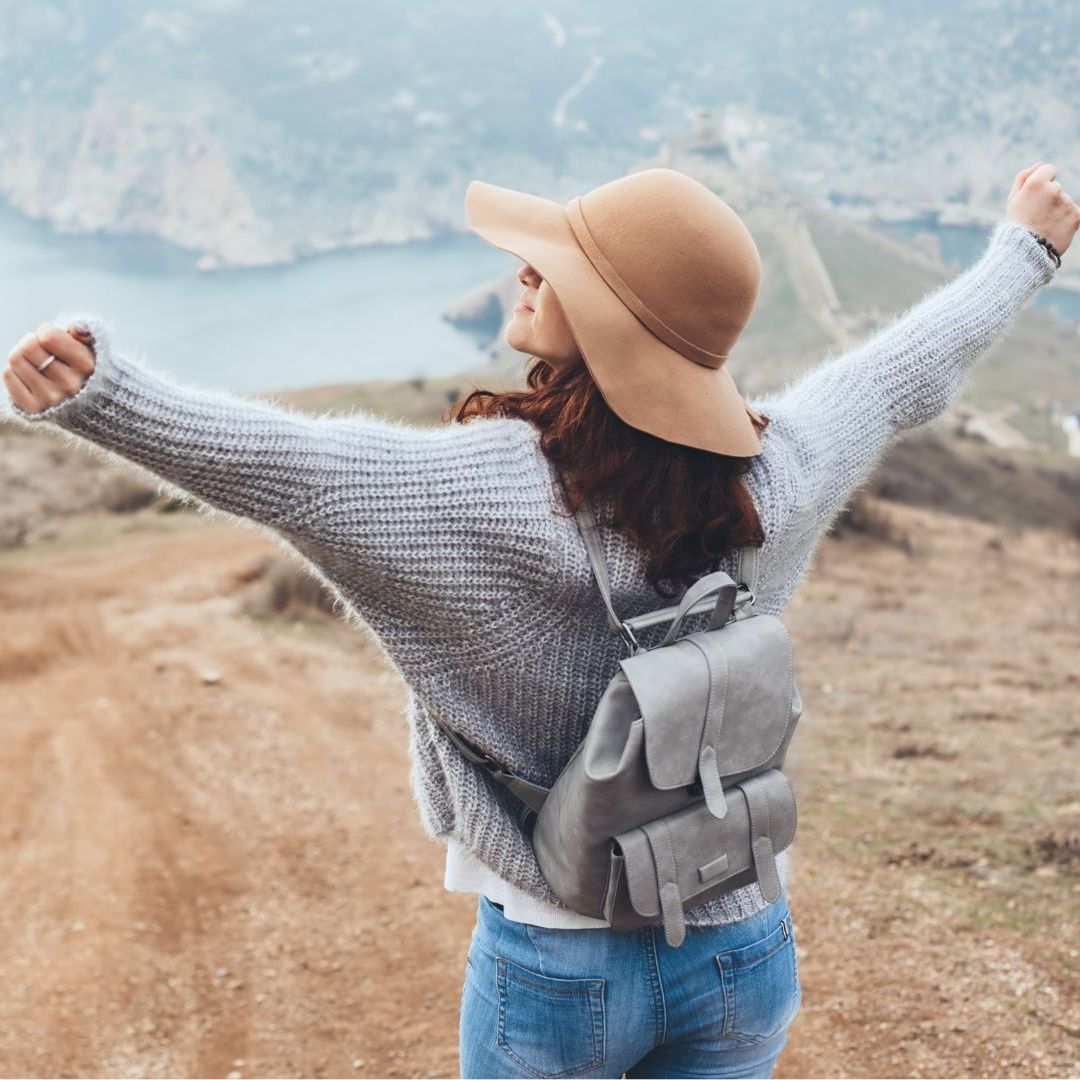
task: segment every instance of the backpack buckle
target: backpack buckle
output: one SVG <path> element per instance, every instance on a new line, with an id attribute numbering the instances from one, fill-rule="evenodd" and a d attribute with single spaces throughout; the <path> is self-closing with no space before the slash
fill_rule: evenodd
<path id="1" fill-rule="evenodd" d="M 740 591 L 744 588 L 746 595 L 741 598 L 737 597 L 732 609 L 734 610 L 747 605 L 753 606 L 756 598 L 754 592 L 748 587 L 744 585 L 740 587 Z"/>
<path id="2" fill-rule="evenodd" d="M 641 646 L 632 629 L 624 622 L 620 621 L 619 625 L 621 634 L 625 643 L 630 650 L 631 656 L 641 651 Z"/>
<path id="3" fill-rule="evenodd" d="M 519 826 L 527 835 L 531 835 L 536 822 L 537 812 L 524 804 L 522 808 L 519 812 L 518 818 Z"/>

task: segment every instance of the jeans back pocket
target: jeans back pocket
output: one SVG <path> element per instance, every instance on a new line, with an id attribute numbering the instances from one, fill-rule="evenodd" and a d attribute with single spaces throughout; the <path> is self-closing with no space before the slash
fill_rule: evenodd
<path id="1" fill-rule="evenodd" d="M 533 1076 L 548 1078 L 571 1077 L 600 1066 L 605 1059 L 604 978 L 560 978 L 541 974 L 499 955 L 497 959 L 497 983 L 499 1003 L 497 1039 L 499 1048 L 521 1068 Z"/>
<path id="2" fill-rule="evenodd" d="M 801 990 L 798 975 L 793 928 L 790 913 L 786 914 L 776 927 L 757 942 L 716 955 L 725 994 L 724 1037 L 750 1043 L 763 1042 L 778 1035 L 794 1020 L 801 1003 Z"/>

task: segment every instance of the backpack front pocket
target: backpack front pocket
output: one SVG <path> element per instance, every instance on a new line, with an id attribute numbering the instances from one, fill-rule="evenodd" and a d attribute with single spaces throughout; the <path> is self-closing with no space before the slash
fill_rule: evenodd
<path id="1" fill-rule="evenodd" d="M 621 856 L 621 869 L 632 909 L 647 920 L 661 918 L 667 942 L 677 947 L 685 936 L 684 909 L 757 880 L 767 904 L 779 898 L 781 886 L 774 857 L 793 841 L 796 824 L 796 801 L 789 781 L 779 769 L 771 769 L 726 788 L 729 810 L 721 820 L 715 817 L 704 803 L 698 803 L 615 836 L 612 857 Z"/>

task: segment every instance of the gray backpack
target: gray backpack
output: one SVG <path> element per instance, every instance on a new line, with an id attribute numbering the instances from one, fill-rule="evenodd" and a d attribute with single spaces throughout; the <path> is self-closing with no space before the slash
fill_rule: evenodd
<path id="1" fill-rule="evenodd" d="M 572 910 L 606 921 L 617 932 L 662 922 L 668 944 L 680 946 L 685 936 L 684 910 L 756 881 L 767 904 L 777 900 L 782 890 L 774 856 L 793 842 L 797 802 L 781 766 L 803 706 L 795 684 L 792 642 L 781 619 L 753 610 L 758 550 L 750 546 L 740 551 L 736 583 L 726 572 L 709 573 L 690 585 L 678 604 L 621 621 L 612 607 L 609 581 L 594 517 L 586 501 L 575 514 L 611 624 L 630 648 L 599 702 L 584 738 L 549 790 L 515 775 L 445 726 L 460 751 L 505 786 L 524 804 L 521 816 L 542 873 L 554 893 Z M 663 642 L 648 651 L 640 646 L 633 631 L 671 621 Z M 706 629 L 679 638 L 684 617 L 713 610 Z"/>

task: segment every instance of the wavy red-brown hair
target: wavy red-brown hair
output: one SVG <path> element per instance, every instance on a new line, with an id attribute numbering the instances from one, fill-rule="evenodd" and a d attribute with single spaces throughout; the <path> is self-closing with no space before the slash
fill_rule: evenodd
<path id="1" fill-rule="evenodd" d="M 612 510 L 605 522 L 621 530 L 647 552 L 647 577 L 651 586 L 665 598 L 676 599 L 695 579 L 718 568 L 720 559 L 740 547 L 764 543 L 764 532 L 743 478 L 754 458 L 729 456 L 674 443 L 630 426 L 612 411 L 584 363 L 559 368 L 534 355 L 527 370 L 527 390 L 498 392 L 475 388 L 449 409 L 449 420 L 464 423 L 476 417 L 511 416 L 531 421 L 541 432 L 540 447 L 561 473 L 575 510 L 585 496 L 596 509 L 608 497 Z M 754 424 L 760 435 L 769 424 L 768 416 Z"/>

